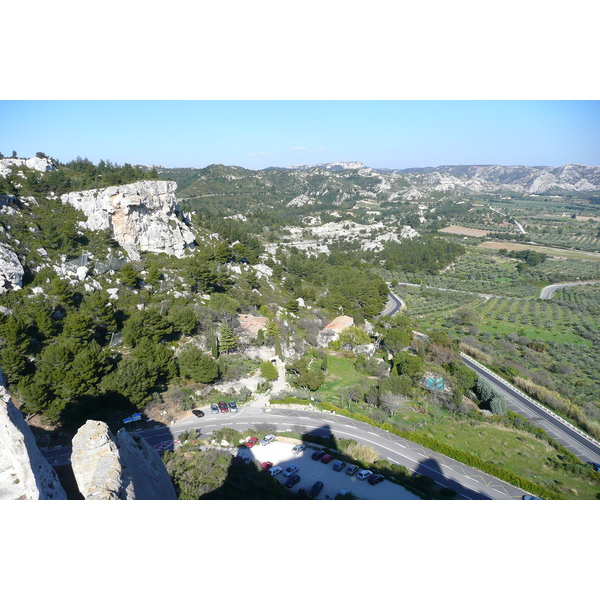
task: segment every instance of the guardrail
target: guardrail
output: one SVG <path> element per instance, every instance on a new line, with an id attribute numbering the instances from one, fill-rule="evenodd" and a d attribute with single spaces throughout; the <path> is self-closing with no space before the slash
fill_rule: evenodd
<path id="1" fill-rule="evenodd" d="M 550 409 L 544 405 L 530 397 L 519 389 L 503 378 L 499 376 L 494 372 L 463 352 L 459 352 L 461 356 L 474 363 L 480 368 L 490 375 L 495 379 L 500 380 L 508 387 L 516 393 L 566 426 L 570 429 L 596 446 L 600 449 L 600 442 L 555 413 Z"/>

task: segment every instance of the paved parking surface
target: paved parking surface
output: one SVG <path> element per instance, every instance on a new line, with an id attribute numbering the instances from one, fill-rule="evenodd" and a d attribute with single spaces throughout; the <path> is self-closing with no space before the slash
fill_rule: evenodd
<path id="1" fill-rule="evenodd" d="M 344 472 L 335 472 L 332 467 L 335 461 L 325 464 L 311 459 L 314 449 L 307 447 L 301 455 L 294 455 L 291 450 L 297 442 L 276 441 L 264 446 L 257 445 L 251 449 L 243 447 L 239 449 L 239 455 L 250 455 L 259 464 L 265 461 L 270 461 L 275 466 L 280 466 L 284 469 L 292 464 L 299 467 L 298 474 L 301 479 L 291 490 L 297 491 L 300 487 L 309 490 L 317 479 L 324 483 L 324 487 L 317 499 L 333 499 L 342 489 L 351 492 L 356 496 L 363 499 L 398 500 L 418 500 L 419 498 L 402 487 L 386 480 L 374 486 L 365 481 L 358 480 L 355 475 L 350 477 Z M 280 473 L 276 478 L 284 484 L 287 478 Z"/>

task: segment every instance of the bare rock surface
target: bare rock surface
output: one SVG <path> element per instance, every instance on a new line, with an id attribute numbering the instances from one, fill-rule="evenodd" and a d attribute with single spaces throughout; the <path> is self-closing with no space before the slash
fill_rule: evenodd
<path id="1" fill-rule="evenodd" d="M 88 420 L 78 431 L 73 440 L 71 463 L 79 490 L 86 500 L 169 499 L 176 499 L 176 494 L 169 476 L 158 454 L 141 436 L 120 430 L 115 437 L 104 422 Z"/>
<path id="2" fill-rule="evenodd" d="M 24 270 L 17 256 L 7 245 L 0 243 L 0 294 L 4 293 L 9 290 L 19 290 L 22 286 L 22 279 L 24 274 Z"/>
<path id="3" fill-rule="evenodd" d="M 69 204 L 81 211 L 87 216 L 87 221 L 81 225 L 91 230 L 105 229 L 112 232 L 115 239 L 127 252 L 132 260 L 139 260 L 139 251 L 161 252 L 183 258 L 186 249 L 194 245 L 195 236 L 183 218 L 178 205 L 175 193 L 178 184 L 170 181 L 140 181 L 130 184 L 110 187 L 102 189 L 68 193 L 61 196 L 61 202 Z"/>
<path id="4" fill-rule="evenodd" d="M 0 385 L 0 500 L 14 500 L 19 499 L 32 500 L 43 499 L 66 500 L 67 496 L 56 473 L 43 456 L 36 443 L 33 435 L 23 416 L 13 403 L 4 387 Z"/>

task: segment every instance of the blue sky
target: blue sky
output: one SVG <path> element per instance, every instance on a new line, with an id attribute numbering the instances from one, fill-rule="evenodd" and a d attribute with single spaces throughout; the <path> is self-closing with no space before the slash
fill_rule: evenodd
<path id="1" fill-rule="evenodd" d="M 33 156 L 38 150 L 66 162 L 80 155 L 94 161 L 105 159 L 118 163 L 153 164 L 168 167 L 202 167 L 216 163 L 259 169 L 267 167 L 342 161 L 359 161 L 373 167 L 400 168 L 463 164 L 540 165 L 559 166 L 567 162 L 600 166 L 600 101 L 585 100 L 577 101 L 549 100 L 498 101 L 322 100 L 252 100 L 118 101 L 0 100 L 0 152 L 9 157 L 14 149 L 20 157 Z"/>

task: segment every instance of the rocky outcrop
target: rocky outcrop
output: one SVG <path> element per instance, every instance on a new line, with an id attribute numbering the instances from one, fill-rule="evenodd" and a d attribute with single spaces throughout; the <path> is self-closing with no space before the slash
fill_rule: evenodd
<path id="1" fill-rule="evenodd" d="M 80 210 L 87 216 L 87 222 L 80 225 L 91 230 L 105 229 L 111 231 L 115 239 L 127 252 L 132 260 L 140 259 L 139 251 L 162 252 L 179 257 L 184 256 L 187 248 L 193 247 L 195 236 L 182 217 L 175 194 L 177 184 L 170 181 L 141 181 L 135 183 L 96 190 L 69 193 L 61 196 L 62 203 L 67 203 Z"/>
<path id="2" fill-rule="evenodd" d="M 103 422 L 88 420 L 78 431 L 73 440 L 71 463 L 78 487 L 84 498 L 92 500 L 169 499 L 176 499 L 176 494 L 170 478 L 158 454 L 141 436 L 120 430 L 116 436 L 112 435 L 107 425 Z"/>
<path id="3" fill-rule="evenodd" d="M 43 456 L 36 443 L 33 434 L 20 412 L 7 394 L 5 388 L 0 385 L 0 500 L 11 500 L 22 499 L 29 500 L 44 499 L 65 500 L 67 496 L 60 482 L 56 473 Z"/>
<path id="4" fill-rule="evenodd" d="M 41 172 L 46 172 L 54 170 L 56 168 L 49 159 L 34 157 L 27 159 L 10 158 L 0 159 L 0 176 L 4 177 L 11 172 L 11 167 L 26 167 Z"/>
<path id="5" fill-rule="evenodd" d="M 0 294 L 4 293 L 9 290 L 19 290 L 22 286 L 22 279 L 24 274 L 24 270 L 16 254 L 6 245 L 0 242 Z"/>

